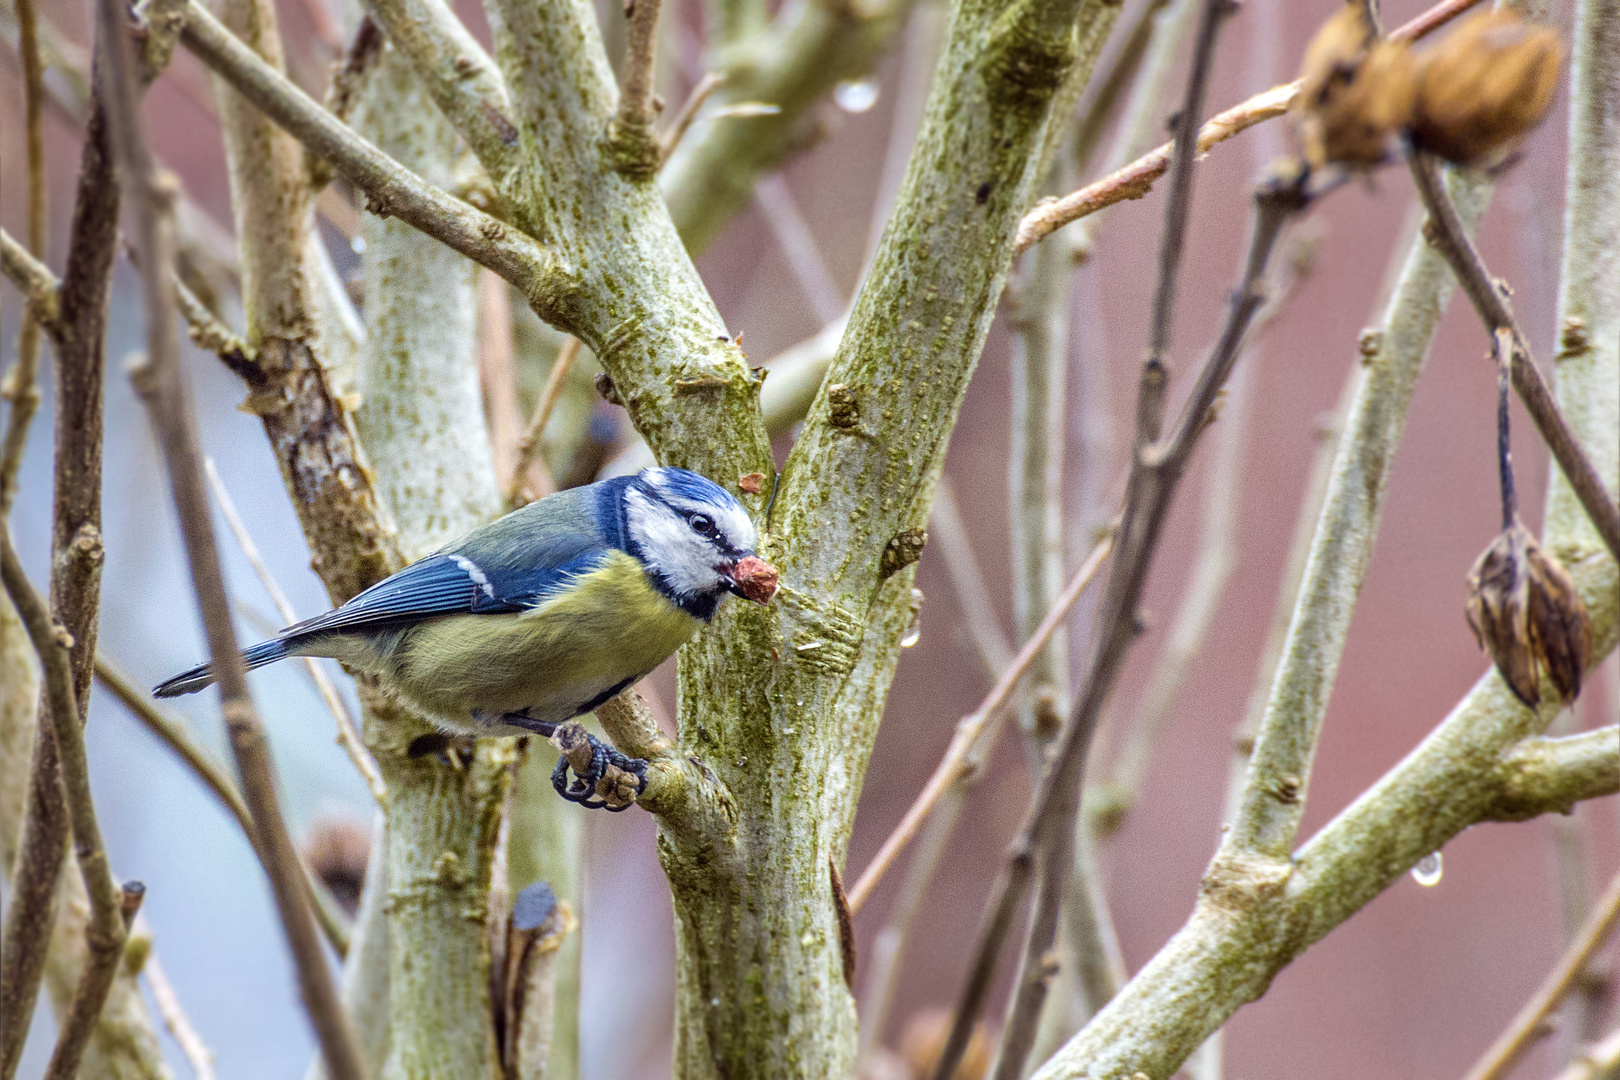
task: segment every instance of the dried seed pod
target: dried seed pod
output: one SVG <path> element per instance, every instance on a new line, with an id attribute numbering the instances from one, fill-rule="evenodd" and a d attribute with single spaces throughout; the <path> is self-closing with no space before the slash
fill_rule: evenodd
<path id="1" fill-rule="evenodd" d="M 1440 42 L 1422 51 L 1417 60 L 1416 89 L 1410 133 L 1414 146 L 1459 164 L 1488 164 L 1510 152 L 1542 119 L 1551 103 L 1562 57 L 1562 46 L 1556 29 L 1524 23 L 1508 11 L 1498 11 L 1470 18 Z"/>
<path id="2" fill-rule="evenodd" d="M 1470 570 L 1467 618 L 1483 650 L 1490 655 L 1504 680 L 1520 700 L 1534 709 L 1541 702 L 1540 681 L 1544 672 L 1566 704 L 1577 695 L 1591 649 L 1590 619 L 1569 575 L 1555 557 L 1546 552 L 1518 520 L 1498 535 Z"/>
<path id="3" fill-rule="evenodd" d="M 1525 551 L 1530 569 L 1528 626 L 1536 647 L 1539 661 L 1565 704 L 1572 702 L 1579 694 L 1584 672 L 1590 661 L 1592 635 L 1589 615 L 1569 573 L 1557 559 L 1533 540 Z"/>
<path id="4" fill-rule="evenodd" d="M 1405 44 L 1378 39 L 1362 3 L 1349 2 L 1320 28 L 1305 52 L 1301 72 L 1302 88 L 1296 100 L 1297 122 L 1307 158 L 1316 168 L 1331 163 L 1363 169 L 1388 160 L 1394 137 L 1410 121 L 1415 91 L 1415 69 L 1410 51 Z"/>

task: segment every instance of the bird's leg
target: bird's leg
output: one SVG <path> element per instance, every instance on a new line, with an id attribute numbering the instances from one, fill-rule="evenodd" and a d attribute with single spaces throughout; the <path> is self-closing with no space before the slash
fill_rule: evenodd
<path id="1" fill-rule="evenodd" d="M 553 785 L 560 796 L 589 808 L 604 808 L 613 813 L 628 809 L 646 788 L 648 761 L 631 757 L 591 735 L 579 721 L 552 722 L 536 720 L 516 713 L 501 716 L 502 723 L 544 736 L 561 754 L 552 775 Z M 571 768 L 575 775 L 571 781 L 568 774 Z"/>

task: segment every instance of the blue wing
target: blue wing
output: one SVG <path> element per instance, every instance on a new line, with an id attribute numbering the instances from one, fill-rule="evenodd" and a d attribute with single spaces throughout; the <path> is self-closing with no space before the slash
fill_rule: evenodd
<path id="1" fill-rule="evenodd" d="M 508 515 L 365 590 L 334 611 L 285 629 L 281 638 L 348 632 L 454 614 L 496 614 L 521 612 L 546 599 L 575 576 L 595 568 L 613 545 L 599 523 L 609 502 L 602 491 L 583 488 L 555 494 Z"/>

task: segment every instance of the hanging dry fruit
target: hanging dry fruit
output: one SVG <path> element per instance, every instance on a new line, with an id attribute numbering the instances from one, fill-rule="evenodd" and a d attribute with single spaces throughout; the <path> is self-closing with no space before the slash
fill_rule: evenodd
<path id="1" fill-rule="evenodd" d="M 1368 169 L 1389 159 L 1394 138 L 1410 119 L 1415 91 L 1415 66 L 1407 45 L 1379 38 L 1367 15 L 1365 3 L 1352 0 L 1319 29 L 1306 50 L 1301 71 L 1302 88 L 1296 99 L 1297 122 L 1308 161 L 1316 168 L 1331 163 Z"/>
<path id="2" fill-rule="evenodd" d="M 1565 704 L 1577 697 L 1591 648 L 1590 620 L 1584 605 L 1566 570 L 1516 518 L 1479 557 L 1469 575 L 1468 619 L 1477 639 L 1515 695 L 1533 709 L 1540 704 L 1540 676 L 1546 675 Z"/>
<path id="3" fill-rule="evenodd" d="M 1498 11 L 1470 18 L 1440 42 L 1422 51 L 1417 58 L 1416 91 L 1410 134 L 1414 146 L 1457 164 L 1491 165 L 1511 152 L 1548 111 L 1556 85 L 1563 50 L 1556 29 L 1525 23 L 1508 11 Z"/>

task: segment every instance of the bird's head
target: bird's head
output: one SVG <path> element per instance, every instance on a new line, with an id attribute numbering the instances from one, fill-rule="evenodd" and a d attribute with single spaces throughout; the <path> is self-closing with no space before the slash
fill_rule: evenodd
<path id="1" fill-rule="evenodd" d="M 707 620 L 727 591 L 765 605 L 777 587 L 777 569 L 754 553 L 759 533 L 740 502 L 722 488 L 694 472 L 670 467 L 643 469 L 623 491 L 625 522 L 631 551 L 672 599 L 694 615 Z"/>

